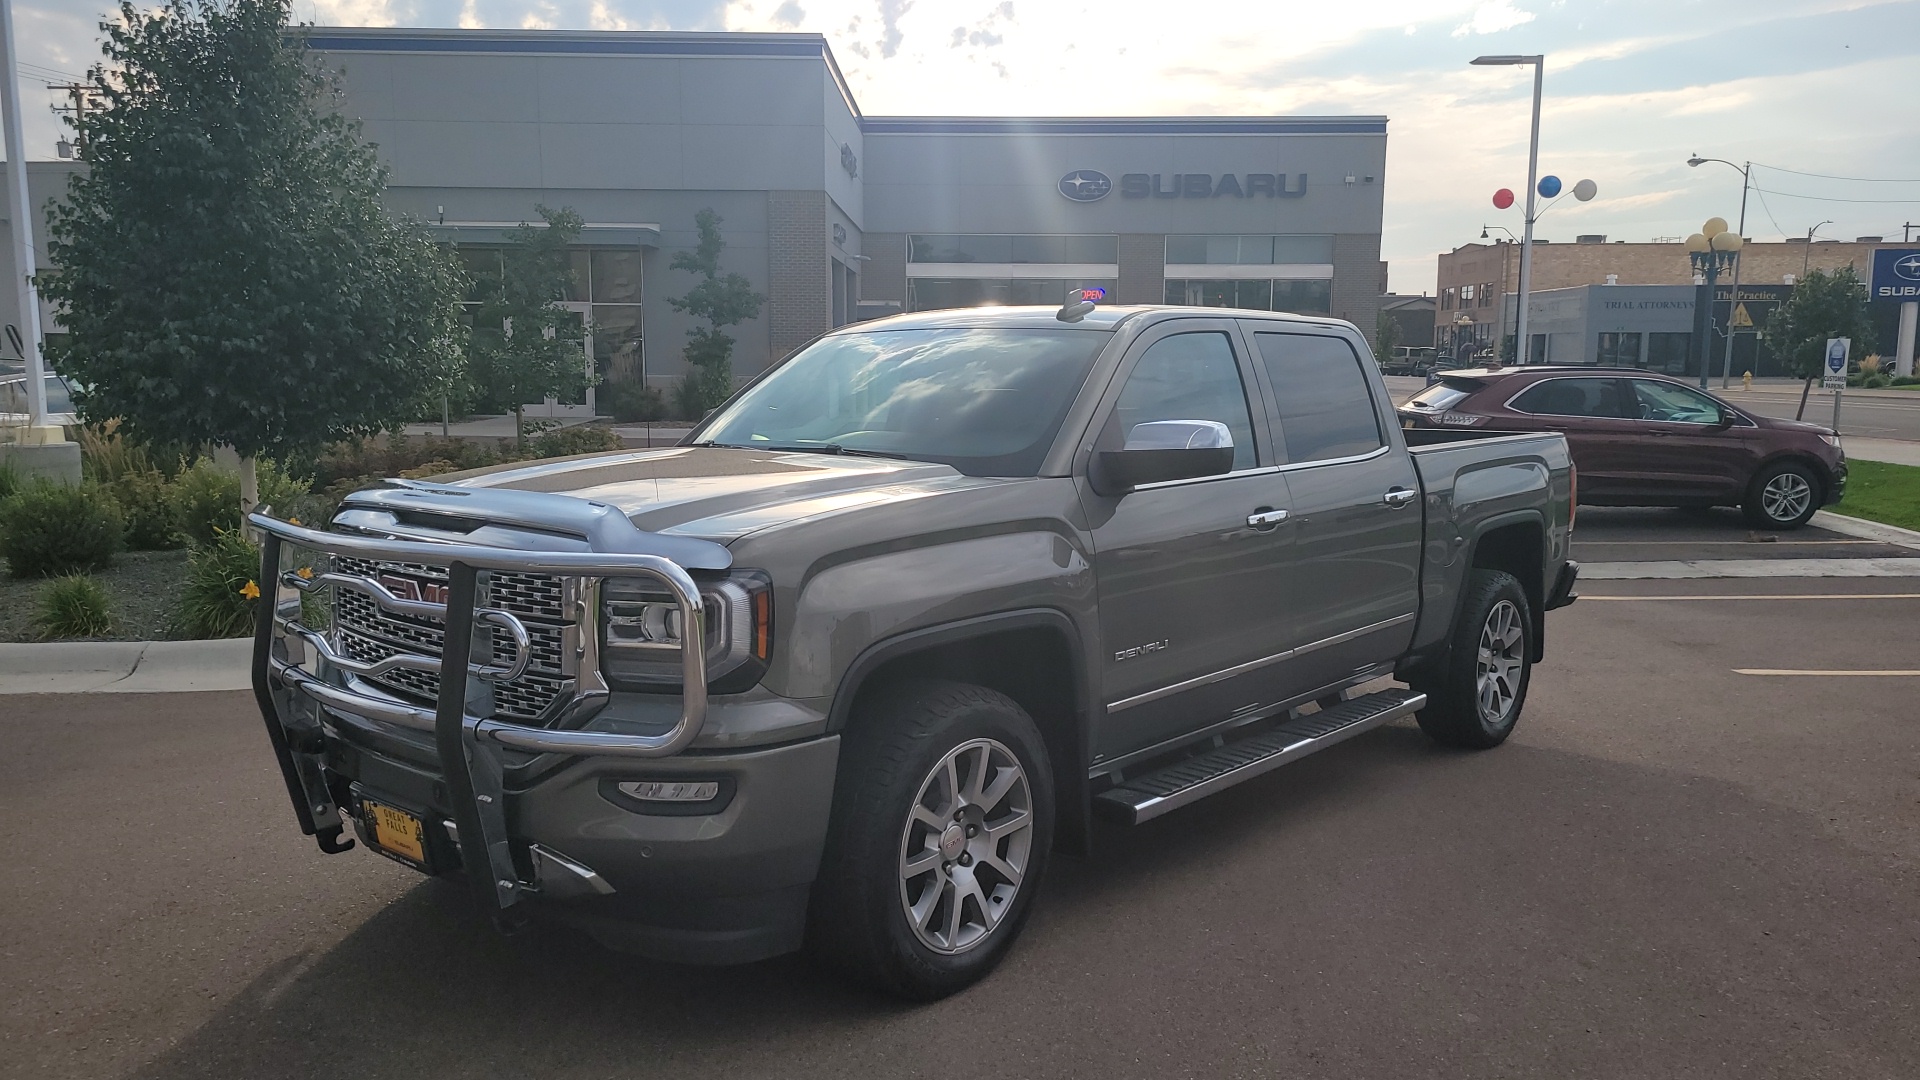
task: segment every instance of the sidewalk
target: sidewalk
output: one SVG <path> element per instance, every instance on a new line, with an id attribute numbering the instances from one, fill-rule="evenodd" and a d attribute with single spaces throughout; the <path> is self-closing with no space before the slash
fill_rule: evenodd
<path id="1" fill-rule="evenodd" d="M 1847 436 L 1842 440 L 1842 447 L 1848 459 L 1873 461 L 1911 466 L 1920 466 L 1920 442 Z"/>

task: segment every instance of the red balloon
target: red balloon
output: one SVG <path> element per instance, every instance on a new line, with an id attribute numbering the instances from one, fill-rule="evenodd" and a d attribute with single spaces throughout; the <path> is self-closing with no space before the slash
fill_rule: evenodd
<path id="1" fill-rule="evenodd" d="M 1512 190 L 1503 187 L 1494 193 L 1492 201 L 1495 207 L 1503 210 L 1509 208 L 1514 204 L 1515 196 Z"/>

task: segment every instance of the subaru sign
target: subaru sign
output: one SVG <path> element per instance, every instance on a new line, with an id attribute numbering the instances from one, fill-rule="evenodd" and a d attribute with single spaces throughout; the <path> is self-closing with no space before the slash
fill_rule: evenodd
<path id="1" fill-rule="evenodd" d="M 1887 248 L 1874 251 L 1869 290 L 1869 299 L 1902 302 L 1920 301 L 1920 248 Z"/>

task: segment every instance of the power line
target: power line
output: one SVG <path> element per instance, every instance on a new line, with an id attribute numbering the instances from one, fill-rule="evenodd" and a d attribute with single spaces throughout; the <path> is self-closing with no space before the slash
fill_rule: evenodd
<path id="1" fill-rule="evenodd" d="M 1920 183 L 1920 179 L 1876 178 L 1851 177 L 1817 173 L 1791 169 L 1754 162 L 1752 166 L 1803 176 L 1854 182 L 1897 183 Z"/>
<path id="2" fill-rule="evenodd" d="M 1760 188 L 1756 186 L 1751 190 L 1779 196 L 1813 201 L 1870 204 L 1920 204 L 1920 197 L 1905 199 L 1867 199 L 1824 196 L 1784 192 Z"/>

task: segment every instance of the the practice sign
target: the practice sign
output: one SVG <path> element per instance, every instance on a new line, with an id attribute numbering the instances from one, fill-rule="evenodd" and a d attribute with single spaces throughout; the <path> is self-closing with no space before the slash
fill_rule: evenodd
<path id="1" fill-rule="evenodd" d="M 1875 250 L 1869 284 L 1869 297 L 1874 300 L 1905 302 L 1920 301 L 1920 248 L 1884 248 Z"/>

